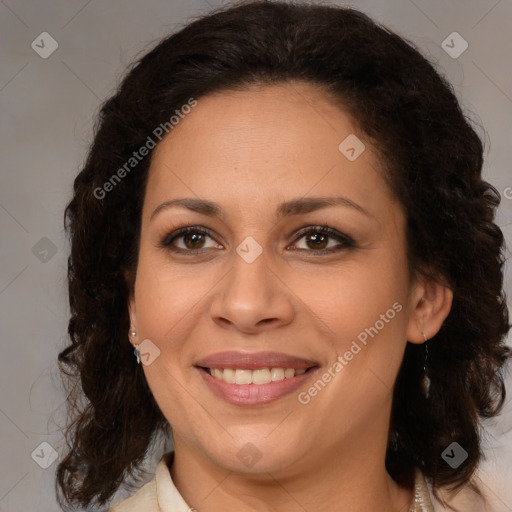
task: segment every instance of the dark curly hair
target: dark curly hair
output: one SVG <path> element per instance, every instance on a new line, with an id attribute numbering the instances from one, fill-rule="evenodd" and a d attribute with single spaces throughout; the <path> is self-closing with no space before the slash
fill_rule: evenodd
<path id="1" fill-rule="evenodd" d="M 493 218 L 501 197 L 494 187 L 482 179 L 483 144 L 458 103 L 452 87 L 414 45 L 355 9 L 334 6 L 258 1 L 228 6 L 195 20 L 163 40 L 131 67 L 115 94 L 102 105 L 95 129 L 95 136 L 83 168 L 74 181 L 74 194 L 65 211 L 64 223 L 71 240 L 68 274 L 71 317 L 68 329 L 71 342 L 57 357 L 67 387 L 70 419 L 65 435 L 69 450 L 56 469 L 56 493 L 62 510 L 106 504 L 129 475 L 139 478 L 139 467 L 158 434 L 169 435 L 170 428 L 154 399 L 127 337 L 129 329 L 128 296 L 133 286 L 137 262 L 143 199 L 152 150 L 120 179 L 112 179 L 140 147 L 191 98 L 198 99 L 212 92 L 244 89 L 251 85 L 301 81 L 322 86 L 350 115 L 379 152 L 385 177 L 405 210 L 408 262 L 411 275 L 423 275 L 446 284 L 454 291 L 451 311 L 437 335 L 428 341 L 428 370 L 431 383 L 429 399 L 420 392 L 426 344 L 408 343 L 394 389 L 386 467 L 396 481 L 411 485 L 415 465 L 431 480 L 436 493 L 443 486 L 457 489 L 467 483 L 480 494 L 471 478 L 483 456 L 479 433 L 480 419 L 497 415 L 505 400 L 503 371 L 510 354 L 504 339 L 510 327 L 503 285 L 504 237 Z M 454 440 L 464 447 L 469 456 L 456 470 L 448 466 L 440 455 Z"/>

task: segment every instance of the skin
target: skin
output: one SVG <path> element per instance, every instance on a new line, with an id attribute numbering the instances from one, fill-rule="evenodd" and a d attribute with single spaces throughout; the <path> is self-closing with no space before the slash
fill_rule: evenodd
<path id="1" fill-rule="evenodd" d="M 393 387 L 407 342 L 421 343 L 438 332 L 451 307 L 452 291 L 440 284 L 408 277 L 406 256 L 405 213 L 383 180 L 379 157 L 348 116 L 320 87 L 306 83 L 292 82 L 269 86 L 255 86 L 243 91 L 226 91 L 198 99 L 198 104 L 154 150 L 144 202 L 138 268 L 129 306 L 132 329 L 137 332 L 136 343 L 148 338 L 160 349 L 160 355 L 143 370 L 155 399 L 173 429 L 175 460 L 170 470 L 175 485 L 188 504 L 201 512 L 225 510 L 270 511 L 408 511 L 413 491 L 399 487 L 384 468 Z M 373 325 L 397 301 L 403 307 L 307 405 L 299 403 L 296 391 L 269 404 L 247 407 L 230 404 L 212 393 L 193 364 L 197 359 L 225 350 L 278 351 L 319 362 L 321 377 L 349 348 L 360 332 Z M 304 197 L 343 196 L 360 205 L 369 215 L 347 206 L 334 206 L 277 220 L 274 213 L 279 203 Z M 163 202 L 186 197 L 207 199 L 221 204 L 222 217 L 211 217 L 179 207 L 164 208 L 151 219 L 152 212 Z M 340 252 L 315 254 L 314 232 L 296 237 L 301 228 L 326 225 L 355 239 L 356 247 L 345 247 L 333 238 L 327 238 L 319 250 L 341 247 Z M 190 252 L 195 246 L 204 252 L 179 254 L 158 246 L 166 236 L 185 225 L 209 228 L 213 234 L 193 243 L 184 236 L 174 240 L 174 246 Z M 352 133 L 365 143 L 367 149 L 352 163 L 338 149 L 339 143 Z M 249 264 L 235 250 L 250 235 L 264 252 Z M 236 455 L 249 441 L 258 449 L 261 459 L 249 468 Z M 299 391 L 307 390 L 316 381 L 309 379 Z"/>

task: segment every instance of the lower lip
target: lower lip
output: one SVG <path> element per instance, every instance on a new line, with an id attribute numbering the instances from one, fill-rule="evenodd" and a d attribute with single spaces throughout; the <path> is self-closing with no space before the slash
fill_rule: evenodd
<path id="1" fill-rule="evenodd" d="M 304 373 L 290 378 L 265 384 L 234 384 L 223 381 L 214 377 L 206 370 L 202 368 L 198 369 L 205 382 L 213 393 L 222 398 L 229 403 L 237 405 L 261 405 L 275 401 L 284 396 L 291 393 L 301 386 L 301 384 L 319 369 L 315 367 L 310 369 Z"/>

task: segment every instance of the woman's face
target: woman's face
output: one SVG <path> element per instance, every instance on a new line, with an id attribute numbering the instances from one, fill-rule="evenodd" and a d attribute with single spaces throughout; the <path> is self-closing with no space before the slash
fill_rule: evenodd
<path id="1" fill-rule="evenodd" d="M 334 452 L 360 458 L 371 457 L 385 449 L 394 381 L 408 340 L 419 343 L 436 333 L 450 306 L 435 320 L 424 303 L 427 287 L 409 281 L 406 256 L 405 215 L 382 178 L 382 165 L 375 151 L 349 119 L 319 87 L 295 82 L 203 97 L 156 148 L 152 158 L 142 215 L 140 249 L 134 294 L 129 302 L 132 325 L 142 349 L 145 375 L 157 403 L 172 426 L 176 452 L 183 450 L 233 471 L 262 472 L 289 469 L 293 472 L 307 465 L 332 462 Z M 179 199 L 187 199 L 189 204 L 160 205 Z M 190 233 L 176 234 L 177 229 L 194 226 Z M 333 234 L 323 234 L 322 227 L 331 228 Z"/>

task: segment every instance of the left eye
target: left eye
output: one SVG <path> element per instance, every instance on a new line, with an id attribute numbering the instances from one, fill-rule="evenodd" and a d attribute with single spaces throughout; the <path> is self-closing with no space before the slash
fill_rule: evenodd
<path id="1" fill-rule="evenodd" d="M 345 234 L 332 229 L 326 226 L 317 226 L 313 227 L 309 227 L 299 232 L 295 243 L 302 238 L 306 239 L 306 245 L 314 250 L 307 252 L 322 252 L 326 253 L 339 251 L 345 248 L 350 248 L 355 246 L 355 242 L 352 238 Z M 332 248 L 326 248 L 326 241 L 331 238 L 340 242 Z"/>
<path id="2" fill-rule="evenodd" d="M 344 248 L 354 247 L 355 243 L 353 239 L 347 235 L 326 226 L 316 226 L 303 229 L 296 236 L 295 243 L 304 238 L 306 239 L 307 248 L 292 249 L 317 253 L 326 253 L 338 251 Z M 202 228 L 192 226 L 180 229 L 168 235 L 161 241 L 160 246 L 174 252 L 198 252 L 205 248 L 204 245 L 206 237 L 213 239 L 209 230 Z M 333 239 L 340 242 L 333 247 L 328 247 L 328 239 Z M 182 239 L 184 246 L 179 248 L 176 244 L 176 241 Z M 215 243 L 214 248 L 221 248 L 223 247 Z"/>

